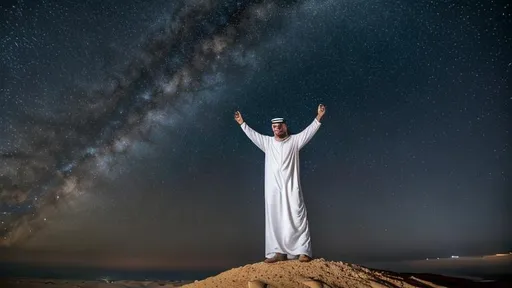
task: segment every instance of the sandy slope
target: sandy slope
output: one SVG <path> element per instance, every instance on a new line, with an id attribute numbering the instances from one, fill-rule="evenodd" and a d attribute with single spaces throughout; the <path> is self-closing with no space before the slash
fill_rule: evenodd
<path id="1" fill-rule="evenodd" d="M 360 266 L 348 264 L 341 262 L 332 262 L 321 259 L 317 259 L 307 263 L 302 263 L 296 260 L 281 262 L 272 264 L 258 263 L 229 270 L 218 275 L 210 278 L 183 286 L 189 288 L 201 288 L 199 287 L 212 288 L 216 287 L 229 288 L 247 287 L 250 280 L 255 284 L 251 287 L 295 287 L 299 288 L 316 287 L 375 287 L 441 287 L 427 281 L 412 277 L 386 272 L 373 271 Z"/>
<path id="2" fill-rule="evenodd" d="M 217 288 L 305 288 L 310 287 L 314 288 L 369 287 L 375 288 L 386 287 L 423 287 L 427 288 L 442 287 L 512 287 L 511 282 L 501 283 L 479 283 L 464 279 L 427 274 L 403 274 L 369 269 L 356 265 L 340 262 L 327 261 L 323 259 L 316 259 L 308 263 L 302 263 L 297 260 L 291 260 L 272 264 L 260 263 L 251 264 L 229 270 L 203 280 L 190 283 L 162 281 L 116 281 L 112 283 L 107 283 L 99 281 L 20 279 L 0 279 L 0 288 L 66 288 L 70 287 L 77 288 L 115 288 L 156 287 Z"/>

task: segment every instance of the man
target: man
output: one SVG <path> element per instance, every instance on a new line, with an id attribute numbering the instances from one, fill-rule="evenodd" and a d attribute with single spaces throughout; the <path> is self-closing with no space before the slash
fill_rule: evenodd
<path id="1" fill-rule="evenodd" d="M 312 250 L 306 210 L 303 198 L 300 180 L 299 153 L 302 147 L 310 141 L 321 125 L 320 121 L 325 113 L 325 105 L 319 104 L 317 111 L 317 116 L 310 125 L 298 134 L 289 135 L 284 118 L 273 118 L 272 123 L 273 137 L 260 134 L 248 126 L 244 121 L 239 111 L 235 112 L 235 119 L 250 140 L 265 153 L 265 216 L 266 220 L 265 231 L 265 245 L 266 263 L 271 263 L 297 258 L 302 262 L 309 262 L 312 258 Z"/>

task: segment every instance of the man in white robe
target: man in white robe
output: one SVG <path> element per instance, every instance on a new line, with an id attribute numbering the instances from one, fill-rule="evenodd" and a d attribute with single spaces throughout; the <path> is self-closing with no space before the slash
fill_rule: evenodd
<path id="1" fill-rule="evenodd" d="M 244 121 L 239 111 L 235 112 L 235 119 L 250 140 L 265 153 L 265 249 L 266 263 L 272 263 L 285 260 L 298 258 L 301 262 L 309 262 L 312 258 L 312 249 L 306 209 L 303 198 L 300 180 L 300 169 L 299 152 L 312 138 L 321 126 L 320 120 L 325 113 L 325 106 L 321 104 L 318 107 L 317 116 L 310 125 L 298 134 L 289 135 L 284 118 L 272 118 L 273 136 L 262 135 L 251 128 Z"/>

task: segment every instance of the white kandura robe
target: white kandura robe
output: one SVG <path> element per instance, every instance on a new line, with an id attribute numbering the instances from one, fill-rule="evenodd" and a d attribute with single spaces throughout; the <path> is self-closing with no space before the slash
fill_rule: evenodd
<path id="1" fill-rule="evenodd" d="M 295 258 L 299 255 L 304 254 L 312 257 L 312 252 L 310 235 L 305 204 L 303 198 L 300 180 L 300 171 L 299 152 L 302 147 L 307 144 L 319 129 L 321 124 L 316 118 L 309 126 L 299 133 L 290 136 L 283 141 L 278 141 L 272 136 L 263 135 L 250 128 L 245 122 L 240 126 L 250 140 L 265 153 L 265 243 L 265 254 L 268 259 L 278 253 L 288 254 L 288 258 Z"/>

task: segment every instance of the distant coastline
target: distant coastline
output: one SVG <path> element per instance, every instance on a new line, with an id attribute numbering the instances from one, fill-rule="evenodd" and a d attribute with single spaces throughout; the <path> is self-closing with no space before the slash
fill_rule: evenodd
<path id="1" fill-rule="evenodd" d="M 362 263 L 363 266 L 376 269 L 389 270 L 401 273 L 425 273 L 464 278 L 468 279 L 485 281 L 490 280 L 507 280 L 512 278 L 512 253 L 498 253 L 500 254 L 473 256 L 462 256 L 441 258 L 431 258 L 420 260 L 385 262 L 378 262 Z"/>

